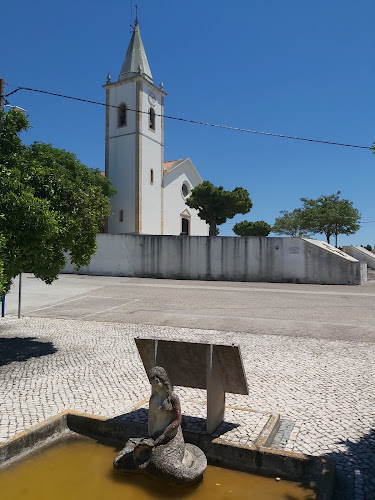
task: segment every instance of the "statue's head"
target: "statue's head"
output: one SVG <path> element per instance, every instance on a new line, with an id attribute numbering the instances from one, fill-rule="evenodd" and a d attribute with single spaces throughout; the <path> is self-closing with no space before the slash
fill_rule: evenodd
<path id="1" fill-rule="evenodd" d="M 153 382 L 158 382 L 166 388 L 169 397 L 172 393 L 173 389 L 173 387 L 164 368 L 157 366 L 155 366 L 155 367 L 151 369 L 148 375 L 149 381 L 153 386 Z"/>

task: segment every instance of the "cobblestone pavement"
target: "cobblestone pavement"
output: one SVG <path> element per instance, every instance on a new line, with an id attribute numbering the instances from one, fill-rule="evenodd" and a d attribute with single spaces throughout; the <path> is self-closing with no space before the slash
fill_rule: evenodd
<path id="1" fill-rule="evenodd" d="M 240 345 L 251 396 L 227 395 L 227 405 L 261 412 L 277 412 L 281 414 L 281 427 L 274 441 L 274 447 L 315 455 L 325 455 L 336 459 L 339 475 L 338 498 L 375 499 L 375 410 L 374 406 L 375 354 L 372 343 L 368 343 L 285 337 L 274 335 L 256 335 L 205 330 L 36 318 L 1 320 L 0 328 L 0 441 L 5 441 L 16 433 L 68 408 L 83 412 L 112 417 L 125 414 L 149 395 L 149 385 L 133 340 L 136 335 L 199 342 L 235 343 Z M 197 427 L 203 416 L 202 411 L 204 393 L 190 389 L 181 389 L 182 412 L 197 418 Z M 230 425 L 236 424 L 236 414 L 228 408 L 226 412 L 226 422 Z M 255 433 L 263 422 L 249 422 Z M 251 420 L 252 412 L 246 412 Z"/>

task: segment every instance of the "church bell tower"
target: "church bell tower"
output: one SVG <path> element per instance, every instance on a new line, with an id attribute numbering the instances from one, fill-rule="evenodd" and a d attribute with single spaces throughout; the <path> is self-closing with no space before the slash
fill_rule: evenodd
<path id="1" fill-rule="evenodd" d="M 134 29 L 117 82 L 111 82 L 109 75 L 105 86 L 106 94 L 105 166 L 105 174 L 111 181 L 118 193 L 111 200 L 112 215 L 108 220 L 108 233 L 115 234 L 131 233 L 140 234 L 163 234 L 162 198 L 163 163 L 164 159 L 164 99 L 166 95 L 162 89 L 155 86 L 141 37 L 137 19 Z"/>

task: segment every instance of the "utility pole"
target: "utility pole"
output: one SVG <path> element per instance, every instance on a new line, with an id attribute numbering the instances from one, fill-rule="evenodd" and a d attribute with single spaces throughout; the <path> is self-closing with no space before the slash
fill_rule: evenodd
<path id="1" fill-rule="evenodd" d="M 5 95 L 5 82 L 3 78 L 0 78 L 0 111 L 2 111 L 4 110 L 5 98 L 4 93 Z"/>
<path id="2" fill-rule="evenodd" d="M 19 320 L 21 316 L 21 304 L 22 292 L 21 294 L 22 288 L 22 273 L 20 273 L 19 276 L 19 292 L 18 309 L 18 316 Z"/>

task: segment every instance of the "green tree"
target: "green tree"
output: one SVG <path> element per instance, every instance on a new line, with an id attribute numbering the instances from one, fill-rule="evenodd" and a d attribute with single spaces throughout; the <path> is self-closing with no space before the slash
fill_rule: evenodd
<path id="1" fill-rule="evenodd" d="M 369 244 L 363 247 L 369 251 L 372 251 L 372 246 Z"/>
<path id="2" fill-rule="evenodd" d="M 5 293 L 9 288 L 13 278 L 21 272 L 32 272 L 47 283 L 51 283 L 56 278 L 66 262 L 65 254 L 69 252 L 71 260 L 78 268 L 88 264 L 92 255 L 96 249 L 96 236 L 106 217 L 110 215 L 109 199 L 115 192 L 109 180 L 103 177 L 98 170 L 91 170 L 80 162 L 75 155 L 66 151 L 54 148 L 50 144 L 34 143 L 29 146 L 23 145 L 19 135 L 24 130 L 29 128 L 28 120 L 23 114 L 16 111 L 10 111 L 6 113 L 0 113 L 0 214 L 4 214 L 0 221 L 0 232 L 5 238 L 2 253 L 4 268 Z"/>
<path id="3" fill-rule="evenodd" d="M 198 214 L 200 218 L 208 223 L 210 227 L 209 232 L 209 236 L 216 236 L 216 226 L 225 223 L 227 219 L 232 219 L 237 213 L 244 214 L 249 212 L 252 207 L 252 203 L 247 190 L 241 187 L 237 187 L 232 191 L 225 191 L 222 186 L 216 187 L 208 181 L 204 181 L 193 189 L 190 197 L 186 200 L 186 204 L 191 208 L 198 210 Z"/>
<path id="4" fill-rule="evenodd" d="M 303 227 L 313 234 L 325 234 L 328 243 L 330 243 L 330 237 L 335 234 L 336 240 L 336 248 L 338 234 L 354 234 L 360 227 L 359 223 L 360 215 L 357 209 L 353 208 L 353 203 L 346 199 L 339 199 L 340 191 L 335 194 L 329 195 L 323 195 L 316 199 L 302 198 L 303 206 L 302 213 Z"/>
<path id="5" fill-rule="evenodd" d="M 257 221 L 253 222 L 245 220 L 235 224 L 233 227 L 233 231 L 236 235 L 241 236 L 259 236 L 264 237 L 268 236 L 272 229 L 270 225 L 264 221 Z"/>
<path id="6" fill-rule="evenodd" d="M 287 235 L 293 237 L 305 237 L 309 234 L 304 230 L 303 224 L 302 209 L 296 209 L 292 212 L 284 211 L 280 211 L 281 217 L 276 218 L 272 230 L 275 234 L 283 235 Z"/>

